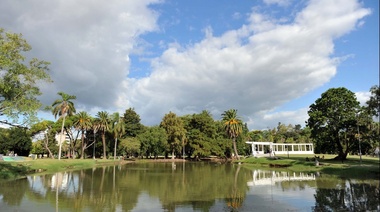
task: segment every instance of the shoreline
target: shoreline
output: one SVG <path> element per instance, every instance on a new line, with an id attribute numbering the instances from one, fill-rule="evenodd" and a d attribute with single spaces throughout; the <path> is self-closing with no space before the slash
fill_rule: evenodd
<path id="1" fill-rule="evenodd" d="M 178 159 L 165 159 L 161 158 L 157 159 L 127 159 L 123 160 L 103 159 L 63 159 L 59 160 L 46 158 L 33 160 L 27 157 L 22 161 L 0 161 L 0 181 L 13 180 L 36 174 L 46 174 L 64 171 L 70 171 L 90 168 L 102 166 L 123 165 L 134 163 L 185 163 L 189 162 L 198 163 L 207 162 L 219 164 L 235 163 L 250 168 L 270 169 L 281 170 L 285 169 L 289 171 L 302 172 L 319 172 L 337 175 L 341 177 L 351 177 L 358 178 L 367 177 L 380 179 L 380 163 L 378 159 L 365 157 L 361 163 L 357 157 L 353 156 L 343 163 L 332 159 L 336 155 L 331 155 L 320 161 L 318 165 L 313 162 L 305 160 L 305 156 L 294 156 L 288 159 L 284 156 L 280 156 L 276 159 L 272 158 L 255 158 L 251 157 L 238 160 L 212 157 L 200 160 Z"/>

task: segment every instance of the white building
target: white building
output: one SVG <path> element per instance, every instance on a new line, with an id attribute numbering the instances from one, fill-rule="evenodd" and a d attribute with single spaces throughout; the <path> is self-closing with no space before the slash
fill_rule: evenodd
<path id="1" fill-rule="evenodd" d="M 255 157 L 259 157 L 257 156 L 268 154 L 271 156 L 273 156 L 277 154 L 314 154 L 314 150 L 313 145 L 312 143 L 282 143 L 264 142 L 246 141 L 246 143 L 251 145 L 252 151 L 252 155 Z"/>

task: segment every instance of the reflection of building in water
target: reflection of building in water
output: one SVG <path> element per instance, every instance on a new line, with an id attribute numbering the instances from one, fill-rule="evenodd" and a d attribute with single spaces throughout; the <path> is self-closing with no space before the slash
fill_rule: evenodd
<path id="1" fill-rule="evenodd" d="M 63 192 L 67 194 L 74 194 L 79 191 L 82 191 L 83 189 L 80 185 L 80 178 L 78 173 L 69 172 L 65 172 L 63 173 L 56 173 L 52 175 L 30 176 L 27 177 L 28 180 L 31 186 L 31 188 L 34 192 L 43 194 L 50 190 L 54 190 L 58 189 L 60 191 L 58 192 Z"/>
<path id="2" fill-rule="evenodd" d="M 290 181 L 300 181 L 315 180 L 317 177 L 313 174 L 299 173 L 295 173 L 291 174 L 287 172 L 283 172 L 269 171 L 254 170 L 253 173 L 253 181 L 247 182 L 248 187 L 249 186 L 264 185 L 273 185 L 277 182 Z"/>
<path id="3" fill-rule="evenodd" d="M 51 184 L 51 188 L 58 188 L 56 187 L 63 189 L 65 189 L 67 186 L 68 178 L 68 174 L 66 173 L 57 173 L 52 176 Z"/>
<path id="4" fill-rule="evenodd" d="M 313 144 L 311 143 L 283 143 L 263 142 L 247 141 L 244 143 L 250 144 L 252 149 L 252 155 L 256 157 L 264 154 L 268 153 L 273 156 L 273 155 L 278 154 L 314 154 Z"/>

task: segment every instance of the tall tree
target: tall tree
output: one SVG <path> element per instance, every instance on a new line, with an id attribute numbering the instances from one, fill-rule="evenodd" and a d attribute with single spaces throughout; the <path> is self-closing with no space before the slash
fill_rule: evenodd
<path id="1" fill-rule="evenodd" d="M 74 123 L 73 123 L 75 128 L 81 132 L 81 159 L 85 158 L 84 157 L 84 151 L 87 147 L 87 143 L 85 141 L 85 135 L 87 131 L 88 130 L 92 128 L 92 119 L 90 115 L 86 112 L 85 111 L 81 111 L 75 116 Z"/>
<path id="2" fill-rule="evenodd" d="M 8 129 L 4 129 L 0 128 L 4 135 L 0 135 L 0 152 L 2 152 L 6 153 L 7 151 L 11 151 L 15 154 L 22 156 L 28 156 L 30 151 L 32 148 L 32 140 L 30 135 L 26 129 L 22 128 L 13 127 Z"/>
<path id="3" fill-rule="evenodd" d="M 112 132 L 114 136 L 115 141 L 114 150 L 114 160 L 116 159 L 116 155 L 117 147 L 118 138 L 122 138 L 124 136 L 125 132 L 125 123 L 122 117 L 121 118 L 118 112 L 117 112 L 112 115 Z"/>
<path id="4" fill-rule="evenodd" d="M 34 137 L 38 137 L 37 139 L 43 140 L 43 145 L 44 149 L 48 151 L 49 155 L 53 160 L 54 158 L 54 156 L 49 146 L 52 144 L 50 143 L 49 142 L 49 135 L 51 128 L 54 123 L 53 121 L 44 120 L 33 125 L 32 126 L 30 130 L 32 136 Z"/>
<path id="5" fill-rule="evenodd" d="M 320 145 L 329 146 L 329 149 L 335 149 L 338 153 L 336 159 L 345 160 L 356 139 L 352 139 L 357 131 L 357 114 L 359 110 L 359 103 L 356 98 L 355 94 L 346 88 L 341 87 L 339 88 L 332 88 L 323 93 L 310 107 L 308 112 L 309 118 L 306 125 L 311 128 L 311 137 L 316 140 L 316 146 Z"/>
<path id="6" fill-rule="evenodd" d="M 101 133 L 102 140 L 103 146 L 103 159 L 105 159 L 107 158 L 106 147 L 106 143 L 105 138 L 106 132 L 110 130 L 110 120 L 108 112 L 104 111 L 101 111 L 97 113 L 97 124 L 98 128 Z"/>
<path id="7" fill-rule="evenodd" d="M 370 99 L 366 102 L 367 104 L 367 106 L 372 115 L 375 116 L 379 117 L 380 115 L 380 89 L 378 85 L 374 85 L 376 86 L 372 86 L 370 90 L 371 94 Z"/>
<path id="8" fill-rule="evenodd" d="M 139 115 L 135 112 L 134 108 L 130 108 L 126 110 L 123 116 L 123 120 L 125 124 L 125 130 L 126 136 L 135 137 L 142 132 L 144 126 L 140 123 L 141 120 Z"/>
<path id="9" fill-rule="evenodd" d="M 93 151 L 92 156 L 93 154 L 93 159 L 96 159 L 95 153 L 96 141 L 96 135 L 99 129 L 99 122 L 98 118 L 94 118 L 93 120 L 92 118 L 92 128 L 91 128 L 93 135 L 93 143 L 89 145 L 93 145 Z"/>
<path id="10" fill-rule="evenodd" d="M 225 113 L 222 113 L 222 120 L 224 123 L 224 127 L 226 134 L 230 137 L 228 138 L 232 139 L 235 156 L 239 161 L 240 158 L 238 154 L 236 142 L 237 137 L 242 133 L 243 129 L 243 125 L 241 120 L 237 115 L 237 110 L 235 109 L 231 109 L 229 110 L 223 112 Z"/>
<path id="11" fill-rule="evenodd" d="M 187 137 L 188 143 L 186 146 L 186 152 L 191 155 L 197 158 L 208 156 L 211 156 L 213 147 L 212 145 L 215 141 L 217 135 L 216 130 L 216 125 L 214 120 L 209 112 L 204 110 L 199 114 L 194 114 L 190 117 L 188 117 L 188 121 L 185 122 L 185 126 L 187 133 Z"/>
<path id="12" fill-rule="evenodd" d="M 142 133 L 137 136 L 141 143 L 140 146 L 141 154 L 146 156 L 147 158 L 152 155 L 153 155 L 155 159 L 157 159 L 159 154 L 163 154 L 168 145 L 167 140 L 167 135 L 165 129 L 162 128 L 158 126 L 154 126 L 150 127 L 146 127 L 148 128 Z"/>
<path id="13" fill-rule="evenodd" d="M 35 58 L 27 61 L 25 54 L 31 50 L 31 46 L 23 39 L 21 34 L 16 34 L 4 31 L 4 29 L 0 28 L 0 116 L 4 115 L 17 122 L 19 115 L 23 115 L 23 120 L 33 122 L 36 118 L 36 111 L 41 107 L 41 103 L 36 97 L 42 94 L 41 93 L 38 85 L 41 85 L 41 82 L 52 82 L 48 73 L 49 69 L 48 67 L 49 63 Z"/>
<path id="14" fill-rule="evenodd" d="M 61 99 L 58 99 L 54 101 L 52 105 L 53 109 L 52 113 L 55 117 L 59 116 L 59 118 L 62 118 L 62 124 L 59 144 L 59 148 L 58 159 L 60 160 L 61 157 L 62 143 L 65 139 L 64 131 L 65 117 L 73 115 L 76 111 L 74 104 L 71 100 L 75 100 L 77 96 L 67 94 L 63 92 L 57 92 L 59 93 L 57 94 L 61 96 Z"/>
<path id="15" fill-rule="evenodd" d="M 173 160 L 176 153 L 177 152 L 181 150 L 181 146 L 183 146 L 186 133 L 183 122 L 182 121 L 179 117 L 177 117 L 175 113 L 171 112 L 169 114 L 165 114 L 160 124 L 160 127 L 164 128 L 168 136 L 168 141 L 172 155 Z"/>

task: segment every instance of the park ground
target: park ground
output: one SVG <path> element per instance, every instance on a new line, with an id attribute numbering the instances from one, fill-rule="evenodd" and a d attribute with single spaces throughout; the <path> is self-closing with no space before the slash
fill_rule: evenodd
<path id="1" fill-rule="evenodd" d="M 299 172 L 318 172 L 335 175 L 341 177 L 352 178 L 375 179 L 380 179 L 380 159 L 376 157 L 362 156 L 362 159 L 358 156 L 348 156 L 346 160 L 342 161 L 333 159 L 336 155 L 278 155 L 275 157 L 266 157 L 256 158 L 250 157 L 239 160 L 231 161 L 234 163 L 253 168 L 285 170 Z M 96 167 L 101 166 L 106 166 L 133 163 L 158 162 L 185 162 L 181 159 L 176 160 L 168 159 L 162 159 L 158 160 L 148 159 L 126 160 L 100 159 L 63 159 L 59 160 L 55 159 L 39 159 L 33 160 L 30 158 L 25 158 L 21 161 L 11 161 L 13 162 L 0 161 L 0 181 L 18 179 L 33 174 L 45 174 L 63 171 L 76 170 Z M 218 163 L 231 162 L 223 159 L 219 160 L 212 159 L 206 161 Z M 317 156 L 318 163 L 314 162 Z"/>

